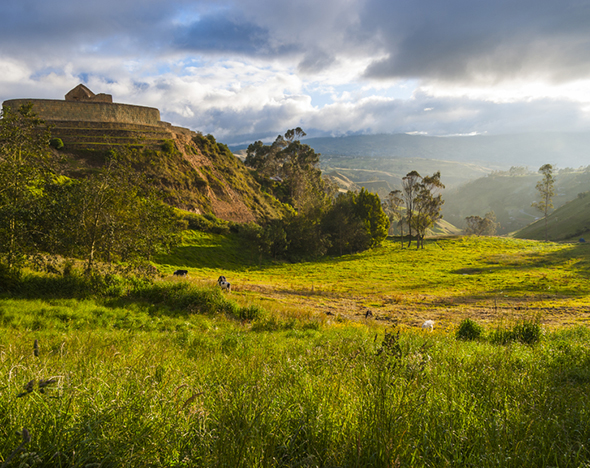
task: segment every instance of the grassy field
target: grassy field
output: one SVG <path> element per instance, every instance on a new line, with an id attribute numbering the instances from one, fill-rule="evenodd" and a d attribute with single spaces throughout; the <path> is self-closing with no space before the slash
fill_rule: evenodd
<path id="1" fill-rule="evenodd" d="M 587 324 L 590 316 L 590 246 L 583 244 L 558 244 L 507 238 L 461 237 L 427 240 L 425 250 L 401 248 L 399 241 L 389 239 L 380 247 L 366 252 L 305 263 L 259 263 L 256 252 L 236 248 L 235 239 L 212 234 L 194 233 L 176 255 L 160 258 L 161 270 L 168 274 L 178 268 L 189 269 L 189 280 L 198 284 L 213 284 L 222 273 L 232 284 L 232 297 L 239 301 L 254 301 L 274 307 L 292 307 L 322 314 L 332 314 L 350 319 L 364 317 L 368 308 L 377 320 L 414 326 L 426 319 L 433 319 L 443 326 L 453 326 L 469 315 L 486 322 L 494 321 L 506 315 L 540 316 L 547 325 Z"/>
<path id="2" fill-rule="evenodd" d="M 311 263 L 278 264 L 262 260 L 255 250 L 241 247 L 235 238 L 193 232 L 173 255 L 158 259 L 159 270 L 168 275 L 177 268 L 189 269 L 189 278 L 166 277 L 153 283 L 114 277 L 100 278 L 100 287 L 84 276 L 50 276 L 27 272 L 0 296 L 0 466 L 43 466 L 116 467 L 120 466 L 319 467 L 471 466 L 484 467 L 590 467 L 590 332 L 586 326 L 589 304 L 590 250 L 579 244 L 554 244 L 510 239 L 458 238 L 430 240 L 423 251 L 401 248 L 395 240 L 374 251 Z M 485 327 L 478 339 L 458 339 L 457 326 L 467 316 Z M 233 292 L 224 295 L 214 283 L 222 273 L 231 281 Z M 418 327 L 425 318 L 437 320 L 432 333 Z M 527 341 L 523 325 L 539 334 Z M 363 317 L 368 308 L 374 317 Z"/>

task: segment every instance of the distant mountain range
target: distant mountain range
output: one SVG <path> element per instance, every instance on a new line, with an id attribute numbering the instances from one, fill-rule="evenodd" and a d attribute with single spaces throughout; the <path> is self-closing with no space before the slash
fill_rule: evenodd
<path id="1" fill-rule="evenodd" d="M 576 168 L 590 164 L 590 133 L 553 133 L 548 132 L 505 135 L 488 135 L 441 137 L 401 134 L 358 135 L 354 136 L 311 138 L 302 141 L 325 157 L 392 158 L 416 158 L 489 164 L 508 168 L 512 166 L 528 166 L 534 170 L 544 164 L 549 163 L 561 168 L 569 167 Z"/>

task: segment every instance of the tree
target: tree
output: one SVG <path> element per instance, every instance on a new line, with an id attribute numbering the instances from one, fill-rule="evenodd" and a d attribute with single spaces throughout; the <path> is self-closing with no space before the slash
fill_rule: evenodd
<path id="1" fill-rule="evenodd" d="M 141 178 L 117 155 L 113 154 L 102 169 L 82 180 L 56 180 L 46 186 L 44 204 L 38 215 L 38 222 L 43 225 L 43 249 L 51 253 L 84 258 L 87 271 L 92 271 L 97 260 L 108 261 L 149 261 L 154 254 L 166 251 L 178 242 L 180 230 L 184 227 L 172 208 L 161 201 L 155 194 L 144 187 Z"/>
<path id="2" fill-rule="evenodd" d="M 414 211 L 414 207 L 416 202 L 417 194 L 419 190 L 419 184 L 422 178 L 417 171 L 410 171 L 402 180 L 402 191 L 401 191 L 406 207 L 406 218 L 409 231 L 409 238 L 408 247 L 410 247 L 412 239 L 412 228 L 414 225 L 413 221 Z"/>
<path id="3" fill-rule="evenodd" d="M 497 229 L 498 225 L 494 211 L 489 211 L 483 219 L 479 216 L 470 216 L 465 219 L 467 226 L 464 232 L 468 235 L 488 236 L 492 236 L 496 234 Z"/>
<path id="4" fill-rule="evenodd" d="M 440 180 L 440 170 L 431 176 L 427 176 L 417 183 L 415 192 L 416 196 L 414 200 L 414 213 L 409 224 L 415 228 L 417 239 L 417 248 L 424 248 L 424 240 L 427 230 L 432 227 L 438 220 L 442 218 L 441 209 L 444 202 L 440 193 L 445 187 Z"/>
<path id="5" fill-rule="evenodd" d="M 383 210 L 379 196 L 368 191 L 362 188 L 357 197 L 356 204 L 356 212 L 365 225 L 368 234 L 371 240 L 370 247 L 374 247 L 382 243 L 387 237 L 389 225 L 389 219 Z"/>
<path id="6" fill-rule="evenodd" d="M 555 179 L 553 175 L 553 166 L 550 164 L 545 164 L 538 170 L 544 177 L 536 184 L 536 188 L 539 193 L 541 198 L 539 202 L 533 202 L 532 206 L 543 213 L 545 224 L 545 241 L 548 241 L 548 213 L 553 207 L 552 198 L 555 193 L 554 188 Z"/>
<path id="7" fill-rule="evenodd" d="M 270 186 L 275 196 L 282 202 L 291 205 L 300 213 L 316 209 L 317 205 L 325 207 L 327 200 L 326 187 L 319 168 L 319 155 L 308 145 L 302 144 L 297 138 L 307 135 L 300 127 L 286 131 L 284 136 L 279 135 L 271 145 L 265 145 L 260 140 L 250 145 L 247 150 L 246 165 L 256 170 L 258 174 L 273 182 Z"/>
<path id="8" fill-rule="evenodd" d="M 9 267 L 14 266 L 33 246 L 36 204 L 43 195 L 43 185 L 50 173 L 51 153 L 49 149 L 49 130 L 33 111 L 32 104 L 25 104 L 16 109 L 7 106 L 3 107 L 0 122 L 0 253 L 4 256 Z"/>
<path id="9" fill-rule="evenodd" d="M 342 255 L 345 253 L 351 253 L 364 250 L 371 246 L 371 238 L 365 224 L 356 209 L 357 197 L 357 193 L 349 192 L 338 194 L 332 205 L 324 217 L 322 223 L 322 231 L 324 235 L 329 241 L 329 252 L 336 255 Z"/>
<path id="10" fill-rule="evenodd" d="M 396 220 L 400 231 L 400 241 L 403 248 L 404 224 L 405 219 L 404 214 L 404 198 L 401 190 L 394 190 L 389 193 L 384 205 L 384 210 L 388 217 L 390 222 L 390 230 Z"/>

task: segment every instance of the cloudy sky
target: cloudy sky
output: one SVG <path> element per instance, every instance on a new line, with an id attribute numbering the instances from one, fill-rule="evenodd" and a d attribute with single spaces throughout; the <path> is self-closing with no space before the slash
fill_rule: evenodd
<path id="1" fill-rule="evenodd" d="M 587 131 L 590 123 L 590 0 L 147 0 L 1 0 L 0 5 L 0 100 L 25 97 L 59 99 L 80 82 L 95 92 L 112 94 L 116 102 L 159 107 L 163 120 L 212 135 L 229 145 L 270 138 L 300 125 L 310 136 L 413 132 L 431 135 L 496 134 L 529 131 Z"/>

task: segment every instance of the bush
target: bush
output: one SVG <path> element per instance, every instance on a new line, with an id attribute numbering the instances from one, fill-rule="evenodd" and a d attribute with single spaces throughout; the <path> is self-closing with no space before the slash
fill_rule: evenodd
<path id="1" fill-rule="evenodd" d="M 540 341 L 542 334 L 542 330 L 540 325 L 537 320 L 523 320 L 515 325 L 513 328 L 513 332 L 515 339 L 523 343 L 532 345 Z"/>
<path id="2" fill-rule="evenodd" d="M 458 329 L 456 333 L 456 338 L 462 340 L 476 340 L 481 338 L 485 329 L 481 325 L 470 319 L 466 317 L 460 324 Z"/>
<path id="3" fill-rule="evenodd" d="M 59 138 L 51 138 L 49 143 L 51 147 L 57 150 L 63 149 L 64 145 L 63 141 Z"/>
<path id="4" fill-rule="evenodd" d="M 163 152 L 167 154 L 174 154 L 176 151 L 176 147 L 174 141 L 170 139 L 165 139 L 161 146 Z"/>
<path id="5" fill-rule="evenodd" d="M 0 293 L 12 293 L 16 292 L 19 288 L 22 278 L 22 274 L 20 270 L 16 268 L 12 268 L 4 264 L 0 264 Z"/>
<path id="6" fill-rule="evenodd" d="M 542 336 L 542 329 L 538 319 L 528 320 L 524 319 L 519 321 L 510 329 L 499 327 L 490 334 L 490 342 L 498 344 L 507 344 L 511 342 L 518 341 L 522 343 L 532 345 L 540 341 Z"/>

